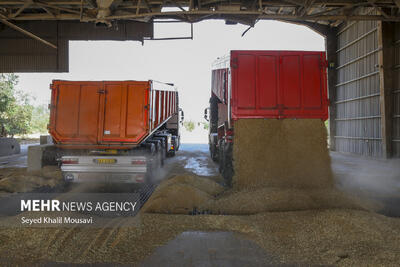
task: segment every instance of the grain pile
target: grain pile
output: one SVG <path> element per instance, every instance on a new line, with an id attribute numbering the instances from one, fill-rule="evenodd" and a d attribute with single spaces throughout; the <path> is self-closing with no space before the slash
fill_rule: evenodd
<path id="1" fill-rule="evenodd" d="M 314 210 L 335 209 L 373 210 L 381 208 L 377 203 L 362 201 L 354 197 L 347 196 L 343 193 L 333 189 L 314 189 L 310 190 L 296 189 L 272 188 L 262 188 L 254 190 L 229 191 L 217 198 L 204 204 L 203 208 L 210 211 L 214 214 L 245 215 L 250 215 L 265 212 L 274 212 Z"/>
<path id="2" fill-rule="evenodd" d="M 235 175 L 233 179 L 233 186 L 237 189 L 267 187 L 300 188 L 327 188 L 332 187 L 333 181 L 329 154 L 327 146 L 327 133 L 323 121 L 316 119 L 303 119 L 299 120 L 287 119 L 282 120 L 270 119 L 266 120 L 262 119 L 250 119 L 246 120 L 240 120 L 236 122 L 234 127 L 235 131 L 234 148 L 233 154 Z"/>
<path id="3" fill-rule="evenodd" d="M 178 214 L 192 214 L 193 212 L 230 215 L 251 215 L 265 212 L 288 211 L 335 209 L 372 210 L 376 210 L 380 208 L 378 204 L 364 201 L 349 196 L 344 193 L 332 188 L 324 189 L 311 189 L 268 187 L 261 187 L 257 189 L 251 189 L 235 190 L 237 189 L 224 190 L 222 186 L 210 179 L 203 177 L 192 175 L 179 175 L 162 182 L 144 206 L 140 212 L 145 213 Z"/>
<path id="4" fill-rule="evenodd" d="M 240 120 L 235 123 L 234 162 L 235 175 L 233 179 L 233 188 L 222 192 L 219 185 L 211 180 L 196 176 L 179 176 L 162 183 L 146 205 L 143 211 L 153 213 L 172 213 L 187 214 L 193 211 L 204 211 L 214 214 L 247 215 L 270 211 L 287 211 L 341 208 L 364 210 L 372 210 L 380 208 L 373 203 L 369 203 L 347 196 L 333 187 L 333 177 L 330 164 L 330 158 L 326 143 L 327 135 L 324 123 L 320 119 L 287 120 L 273 120 L 253 119 L 251 120 Z"/>
<path id="5" fill-rule="evenodd" d="M 193 211 L 193 209 L 203 207 L 205 203 L 206 203 L 213 199 L 215 195 L 219 194 L 223 191 L 223 187 L 210 179 L 206 178 L 202 178 L 192 175 L 179 175 L 166 180 L 160 184 L 142 209 L 142 212 L 155 213 L 187 214 Z"/>
<path id="6" fill-rule="evenodd" d="M 30 173 L 26 171 L 26 168 L 16 168 L 0 169 L 0 192 L 14 193 L 19 192 L 29 192 L 37 188 L 44 186 L 48 186 L 53 187 L 63 182 L 61 172 L 57 166 L 44 166 L 41 171 L 35 172 Z"/>
<path id="7" fill-rule="evenodd" d="M 224 216 L 204 215 L 196 216 L 153 214 L 143 214 L 134 218 L 116 218 L 108 227 L 100 228 L 7 228 L 0 228 L 0 261 L 14 263 L 8 265 L 33 265 L 27 263 L 46 263 L 50 266 L 56 262 L 73 263 L 107 263 L 136 265 L 141 261 L 152 254 L 156 247 L 163 245 L 183 231 L 231 231 L 245 235 L 246 239 L 252 240 L 276 258 L 276 262 L 267 262 L 262 265 L 277 265 L 281 264 L 310 266 L 312 265 L 357 266 L 397 266 L 400 261 L 400 220 L 372 213 L 345 209 L 339 210 L 281 212 L 261 213 L 249 216 Z M 170 257 L 177 257 L 173 253 Z"/>

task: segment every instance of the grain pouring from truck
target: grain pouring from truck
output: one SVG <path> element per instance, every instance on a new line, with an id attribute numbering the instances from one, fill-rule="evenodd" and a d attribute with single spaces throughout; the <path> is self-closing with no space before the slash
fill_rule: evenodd
<path id="1" fill-rule="evenodd" d="M 166 156 L 174 156 L 180 145 L 180 123 L 183 118 L 180 114 L 178 93 L 174 85 L 152 81 L 67 81 L 55 80 L 51 85 L 52 94 L 51 99 L 49 132 L 53 139 L 56 149 L 56 156 L 60 162 L 61 169 L 64 179 L 69 182 L 93 182 L 126 183 L 139 185 L 153 183 L 154 172 L 163 165 Z"/>
<path id="2" fill-rule="evenodd" d="M 205 111 L 204 117 L 210 121 L 209 136 L 209 148 L 212 159 L 219 162 L 219 170 L 225 179 L 227 184 L 231 184 L 234 171 L 235 158 L 233 158 L 235 142 L 240 139 L 240 148 L 242 152 L 246 149 L 251 150 L 258 146 L 262 145 L 238 135 L 234 125 L 241 123 L 242 134 L 247 132 L 265 130 L 265 138 L 275 138 L 282 141 L 283 136 L 288 134 L 295 123 L 293 120 L 311 121 L 315 126 L 316 119 L 319 128 L 322 121 L 328 119 L 328 107 L 326 69 L 326 56 L 324 52 L 304 51 L 231 51 L 229 56 L 216 60 L 213 65 L 210 105 Z M 265 170 L 260 170 L 260 173 L 276 173 L 278 177 L 286 175 L 285 170 L 274 170 L 273 166 Z M 283 147 L 265 146 L 265 154 L 281 152 Z M 250 124 L 260 119 L 265 120 L 264 126 L 254 130 Z M 288 152 L 278 160 L 283 161 L 293 156 L 287 156 L 295 150 Z M 277 132 L 281 130 L 278 137 L 268 131 Z M 273 120 L 280 122 L 272 126 Z M 323 147 L 312 148 L 323 151 Z M 263 158 L 253 160 L 263 161 Z M 268 123 L 275 129 L 269 128 Z"/>

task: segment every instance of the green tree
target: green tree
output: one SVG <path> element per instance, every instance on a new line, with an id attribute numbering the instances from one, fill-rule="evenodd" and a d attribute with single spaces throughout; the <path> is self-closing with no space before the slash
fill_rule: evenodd
<path id="1" fill-rule="evenodd" d="M 30 99 L 29 95 L 15 89 L 18 82 L 18 76 L 11 74 L 0 74 L 0 136 L 10 136 L 12 137 L 17 134 L 26 134 L 30 132 L 30 126 L 32 115 L 33 106 L 30 103 Z"/>
<path id="2" fill-rule="evenodd" d="M 40 133 L 42 134 L 47 133 L 47 125 L 49 121 L 49 111 L 46 105 L 41 105 L 33 108 L 32 118 L 31 122 L 31 126 L 30 129 L 32 133 Z"/>
<path id="3" fill-rule="evenodd" d="M 192 121 L 185 121 L 183 124 L 183 125 L 187 131 L 192 132 L 195 128 L 195 123 Z"/>

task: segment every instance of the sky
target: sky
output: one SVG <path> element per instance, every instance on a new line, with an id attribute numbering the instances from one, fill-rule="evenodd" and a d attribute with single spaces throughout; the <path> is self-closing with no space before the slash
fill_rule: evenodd
<path id="1" fill-rule="evenodd" d="M 50 100 L 50 94 L 49 85 L 53 79 L 76 80 L 155 80 L 164 82 L 173 83 L 177 86 L 180 96 L 180 103 L 185 113 L 185 120 L 203 121 L 203 111 L 207 107 L 210 95 L 211 75 L 212 62 L 219 57 L 229 54 L 229 50 L 296 50 L 325 51 L 324 38 L 308 28 L 303 26 L 275 21 L 260 21 L 242 37 L 241 35 L 249 27 L 244 25 L 225 25 L 224 21 L 210 20 L 194 24 L 194 40 L 147 41 L 143 43 L 131 41 L 70 41 L 69 66 L 69 73 L 20 73 L 18 88 L 35 96 L 34 104 L 47 104 Z M 190 24 L 182 23 L 155 24 L 154 37 L 175 37 L 190 36 Z"/>

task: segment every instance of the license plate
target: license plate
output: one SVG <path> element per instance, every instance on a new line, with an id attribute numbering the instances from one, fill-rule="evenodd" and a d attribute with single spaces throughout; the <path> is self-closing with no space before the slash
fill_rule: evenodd
<path id="1" fill-rule="evenodd" d="M 103 159 L 95 159 L 95 162 L 98 164 L 114 164 L 118 161 L 115 159 L 101 158 Z"/>

